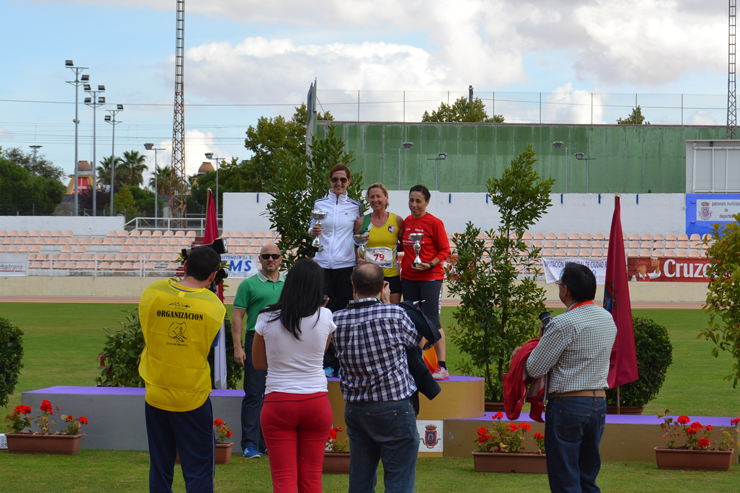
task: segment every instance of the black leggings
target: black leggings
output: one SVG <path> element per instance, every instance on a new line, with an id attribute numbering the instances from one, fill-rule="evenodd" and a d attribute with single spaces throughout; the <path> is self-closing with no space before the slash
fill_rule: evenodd
<path id="1" fill-rule="evenodd" d="M 443 280 L 418 281 L 414 281 L 401 278 L 403 298 L 406 301 L 422 301 L 421 306 L 423 312 L 435 325 L 439 330 L 441 327 L 440 317 L 441 305 L 441 299 Z"/>

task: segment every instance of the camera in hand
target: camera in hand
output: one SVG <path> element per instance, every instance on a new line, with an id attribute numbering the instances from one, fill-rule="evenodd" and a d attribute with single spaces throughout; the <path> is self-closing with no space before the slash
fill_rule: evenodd
<path id="1" fill-rule="evenodd" d="M 206 247 L 210 248 L 220 255 L 228 252 L 226 239 L 218 238 L 210 244 L 200 245 L 197 247 Z M 222 268 L 218 270 L 215 278 L 209 289 L 215 293 L 219 284 L 225 279 L 228 278 L 228 272 Z M 191 248 L 182 248 L 181 253 L 183 258 L 183 262 L 187 261 L 191 251 Z"/>
<path id="2" fill-rule="evenodd" d="M 541 320 L 541 326 L 543 330 L 543 334 L 546 329 L 546 328 L 552 320 L 552 317 L 550 313 L 551 312 L 545 311 L 539 315 L 539 319 Z"/>

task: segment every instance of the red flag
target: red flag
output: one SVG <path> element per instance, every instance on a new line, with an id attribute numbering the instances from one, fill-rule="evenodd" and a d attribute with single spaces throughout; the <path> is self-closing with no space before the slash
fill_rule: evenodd
<path id="1" fill-rule="evenodd" d="M 617 329 L 617 333 L 610 359 L 610 365 L 608 377 L 609 388 L 615 388 L 633 381 L 639 378 L 637 365 L 633 323 L 628 283 L 621 218 L 620 197 L 616 195 L 614 213 L 611 226 L 605 281 L 604 308 L 612 314 Z"/>
<path id="2" fill-rule="evenodd" d="M 218 226 L 218 221 L 212 191 L 208 188 L 208 201 L 204 239 L 204 243 L 209 244 L 219 237 Z M 222 302 L 223 300 L 223 284 L 221 283 L 218 287 L 218 295 Z"/>

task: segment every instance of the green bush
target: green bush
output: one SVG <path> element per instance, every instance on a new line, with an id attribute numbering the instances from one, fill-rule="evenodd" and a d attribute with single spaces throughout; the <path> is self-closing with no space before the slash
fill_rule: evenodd
<path id="1" fill-rule="evenodd" d="M 96 378 L 97 385 L 108 387 L 144 387 L 144 381 L 140 376 L 138 370 L 142 351 L 145 345 L 140 323 L 138 309 L 134 309 L 127 312 L 126 320 L 121 323 L 121 329 L 114 332 L 106 326 L 107 339 L 103 351 L 98 357 L 100 365 L 101 376 Z M 235 389 L 243 373 L 243 368 L 234 362 L 233 349 L 233 341 L 230 330 L 231 324 L 227 316 L 225 320 L 227 368 L 227 388 Z M 213 376 L 213 347 L 211 349 L 208 359 Z"/>
<path id="2" fill-rule="evenodd" d="M 620 391 L 621 405 L 630 406 L 643 406 L 656 397 L 665 380 L 667 369 L 672 363 L 672 348 L 666 328 L 658 324 L 648 317 L 634 317 L 633 320 L 637 361 L 639 376 L 637 380 L 621 386 Z M 607 405 L 617 405 L 617 389 L 608 389 L 607 394 Z"/>
<path id="3" fill-rule="evenodd" d="M 17 383 L 20 370 L 23 366 L 22 362 L 23 354 L 23 331 L 17 327 L 12 325 L 9 320 L 0 318 L 0 407 L 6 406 L 10 395 L 12 394 Z"/>

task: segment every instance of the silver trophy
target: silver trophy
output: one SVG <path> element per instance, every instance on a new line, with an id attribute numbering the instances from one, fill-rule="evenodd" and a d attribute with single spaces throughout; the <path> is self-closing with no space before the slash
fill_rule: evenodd
<path id="1" fill-rule="evenodd" d="M 353 239 L 355 244 L 358 248 L 358 254 L 359 258 L 365 260 L 366 246 L 369 241 L 369 233 L 362 234 L 357 234 L 353 235 Z"/>
<path id="2" fill-rule="evenodd" d="M 311 213 L 312 217 L 315 221 L 315 225 L 321 227 L 321 221 L 327 217 L 329 211 L 321 210 L 313 210 Z M 320 242 L 319 235 L 313 239 L 312 246 L 319 252 L 323 251 L 323 247 Z"/>
<path id="3" fill-rule="evenodd" d="M 421 245 L 420 243 L 424 236 L 424 233 L 409 233 L 409 239 L 414 242 L 413 248 L 416 254 L 416 257 L 413 262 L 413 265 L 416 266 L 422 263 L 422 262 L 419 256 L 419 253 L 421 249 Z"/>

